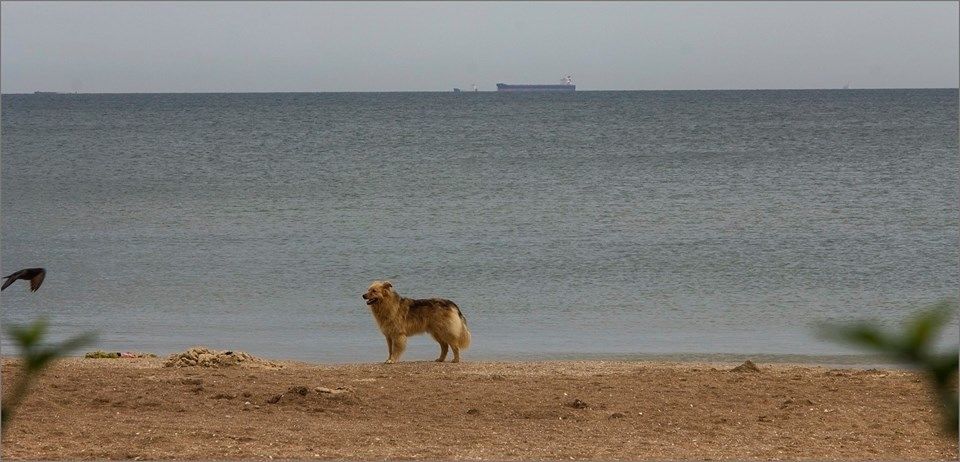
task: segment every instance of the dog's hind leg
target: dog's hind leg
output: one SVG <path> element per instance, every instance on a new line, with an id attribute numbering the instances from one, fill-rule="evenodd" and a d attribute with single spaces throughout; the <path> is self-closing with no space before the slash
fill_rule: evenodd
<path id="1" fill-rule="evenodd" d="M 460 361 L 460 349 L 457 345 L 453 344 L 450 345 L 450 346 L 453 352 L 454 358 L 453 356 L 452 362 L 455 363 L 459 363 Z"/>
<path id="2" fill-rule="evenodd" d="M 440 341 L 440 345 L 441 349 L 439 358 L 434 361 L 438 362 L 444 362 L 448 352 L 448 344 L 441 342 Z"/>
<path id="3" fill-rule="evenodd" d="M 440 356 L 434 361 L 439 362 L 444 362 L 448 352 L 448 342 L 443 339 L 443 334 L 435 331 L 430 333 L 431 337 L 441 346 Z"/>

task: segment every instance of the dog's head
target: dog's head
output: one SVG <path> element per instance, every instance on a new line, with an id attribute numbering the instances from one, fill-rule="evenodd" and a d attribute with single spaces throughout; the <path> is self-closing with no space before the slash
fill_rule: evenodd
<path id="1" fill-rule="evenodd" d="M 373 305 L 389 297 L 392 297 L 394 293 L 392 284 L 388 281 L 374 281 L 368 288 L 366 292 L 362 296 L 362 297 L 367 305 Z"/>

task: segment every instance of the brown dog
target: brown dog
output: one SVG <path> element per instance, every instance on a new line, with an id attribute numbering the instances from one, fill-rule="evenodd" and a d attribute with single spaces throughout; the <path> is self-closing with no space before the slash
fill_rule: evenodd
<path id="1" fill-rule="evenodd" d="M 412 299 L 399 296 L 389 281 L 374 281 L 362 297 L 370 307 L 374 318 L 387 341 L 389 356 L 385 363 L 390 364 L 398 361 L 406 346 L 408 336 L 427 332 L 440 344 L 441 350 L 437 362 L 444 362 L 449 348 L 453 350 L 453 363 L 460 362 L 460 350 L 468 347 L 472 338 L 464 317 L 458 306 L 450 300 L 433 298 L 429 299 Z"/>

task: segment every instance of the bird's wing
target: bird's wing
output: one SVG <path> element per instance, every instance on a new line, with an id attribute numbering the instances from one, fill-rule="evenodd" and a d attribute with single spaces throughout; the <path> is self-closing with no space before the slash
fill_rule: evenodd
<path id="1" fill-rule="evenodd" d="M 15 275 L 11 275 L 6 277 L 6 280 L 0 288 L 0 292 L 1 291 L 5 289 L 10 285 L 18 279 L 12 276 L 14 276 Z"/>
<path id="2" fill-rule="evenodd" d="M 45 275 L 45 271 L 41 270 L 39 273 L 30 280 L 30 291 L 34 291 L 38 290 L 42 283 L 44 279 Z"/>

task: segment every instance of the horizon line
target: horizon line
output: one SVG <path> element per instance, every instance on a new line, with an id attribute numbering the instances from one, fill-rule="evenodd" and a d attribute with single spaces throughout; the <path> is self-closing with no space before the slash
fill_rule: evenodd
<path id="1" fill-rule="evenodd" d="M 0 92 L 0 95 L 35 95 L 39 94 L 54 95 L 117 95 L 140 94 L 273 94 L 280 93 L 303 94 L 336 93 L 457 93 L 461 94 L 478 93 L 505 93 L 494 90 L 484 90 L 455 92 L 451 90 L 328 90 L 324 91 L 292 90 L 270 91 L 159 91 L 115 92 L 111 91 L 101 92 L 59 91 L 53 90 L 39 90 L 32 92 Z M 573 93 L 580 92 L 670 92 L 693 91 L 822 91 L 826 90 L 847 91 L 870 90 L 960 90 L 960 86 L 956 87 L 860 87 L 854 88 L 832 87 L 798 88 L 723 88 L 701 89 L 597 89 L 577 90 Z"/>

